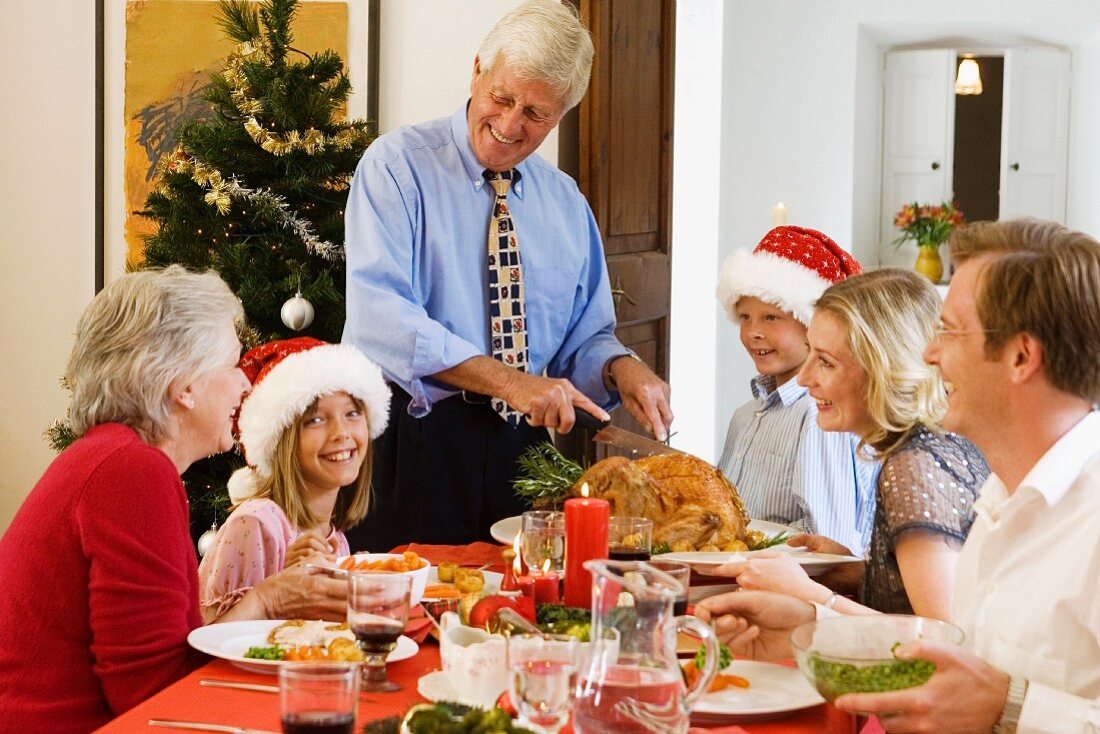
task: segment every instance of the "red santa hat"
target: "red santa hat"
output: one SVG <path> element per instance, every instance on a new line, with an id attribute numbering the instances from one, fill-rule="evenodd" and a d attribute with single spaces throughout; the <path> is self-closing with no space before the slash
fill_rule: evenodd
<path id="1" fill-rule="evenodd" d="M 726 259 L 721 269 L 716 296 L 732 322 L 736 320 L 736 305 L 741 296 L 753 296 L 791 313 L 798 321 L 808 326 L 813 314 L 813 304 L 830 285 L 862 271 L 860 264 L 828 236 L 817 230 L 795 226 L 780 226 L 769 231 L 753 251 L 737 250 Z"/>
<path id="2" fill-rule="evenodd" d="M 241 359 L 239 366 L 252 383 L 252 392 L 243 401 L 238 419 L 239 441 L 249 466 L 235 472 L 229 482 L 229 493 L 235 504 L 255 494 L 260 482 L 271 475 L 276 447 L 285 430 L 296 422 L 317 399 L 342 390 L 364 403 L 371 439 L 377 438 L 387 426 L 391 393 L 378 366 L 362 354 L 358 348 L 348 344 L 330 344 L 307 336 L 293 339 L 271 342 L 249 350 Z"/>

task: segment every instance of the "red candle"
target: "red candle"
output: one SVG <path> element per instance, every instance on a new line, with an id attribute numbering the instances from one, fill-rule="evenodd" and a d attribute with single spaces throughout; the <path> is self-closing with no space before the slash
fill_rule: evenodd
<path id="1" fill-rule="evenodd" d="M 587 484 L 582 489 L 583 497 L 570 499 L 565 502 L 565 605 L 572 607 L 591 607 L 591 574 L 583 568 L 583 563 L 590 559 L 608 559 L 608 525 L 610 514 L 610 504 L 605 500 L 587 497 Z"/>
<path id="2" fill-rule="evenodd" d="M 536 579 L 530 575 L 523 575 L 516 577 L 516 587 L 520 592 L 522 596 L 530 597 L 538 602 L 535 591 L 536 585 Z"/>
<path id="3" fill-rule="evenodd" d="M 533 572 L 532 576 L 534 580 L 534 598 L 537 603 L 556 604 L 560 603 L 559 575 L 553 570 L 544 572 Z"/>

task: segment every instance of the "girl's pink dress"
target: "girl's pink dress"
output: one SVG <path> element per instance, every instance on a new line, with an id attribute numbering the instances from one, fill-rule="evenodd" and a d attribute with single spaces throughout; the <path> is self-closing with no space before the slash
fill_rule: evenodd
<path id="1" fill-rule="evenodd" d="M 213 546 L 203 559 L 199 567 L 200 602 L 204 615 L 212 608 L 218 617 L 231 609 L 245 594 L 265 578 L 283 569 L 288 548 L 302 533 L 293 528 L 282 509 L 273 500 L 265 499 L 247 499 L 233 511 L 218 532 Z M 349 555 L 349 546 L 344 533 L 334 530 L 329 537 L 337 539 L 337 556 Z"/>

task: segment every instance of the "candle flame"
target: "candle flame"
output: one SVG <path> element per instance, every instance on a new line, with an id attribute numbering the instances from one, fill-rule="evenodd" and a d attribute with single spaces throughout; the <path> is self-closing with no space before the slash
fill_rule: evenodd
<path id="1" fill-rule="evenodd" d="M 548 574 L 551 568 L 551 559 L 548 558 L 543 561 L 542 570 L 543 574 Z"/>
<path id="2" fill-rule="evenodd" d="M 512 546 L 515 553 L 515 557 L 513 561 L 513 570 L 516 577 L 520 576 L 522 572 L 521 549 L 522 530 L 515 535 Z"/>
<path id="3" fill-rule="evenodd" d="M 585 498 L 589 497 L 589 490 L 588 483 L 586 482 L 582 484 L 581 491 L 581 496 Z"/>

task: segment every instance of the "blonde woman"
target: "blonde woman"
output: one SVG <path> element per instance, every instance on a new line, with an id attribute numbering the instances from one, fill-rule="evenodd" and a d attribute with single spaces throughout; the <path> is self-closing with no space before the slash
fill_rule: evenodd
<path id="1" fill-rule="evenodd" d="M 936 371 L 923 361 L 922 351 L 935 332 L 941 299 L 926 278 L 909 271 L 886 269 L 854 276 L 829 287 L 817 302 L 808 335 L 811 351 L 797 378 L 817 403 L 817 422 L 824 431 L 849 431 L 861 437 L 860 450 L 883 463 L 877 484 L 875 517 L 870 548 L 863 564 L 852 564 L 824 579 L 828 585 L 812 581 L 787 553 L 724 565 L 716 572 L 736 576 L 742 588 L 779 591 L 850 613 L 910 613 L 948 619 L 957 556 L 973 522 L 973 503 L 990 470 L 980 452 L 967 440 L 938 428 L 946 407 L 945 389 Z M 847 550 L 823 536 L 799 536 L 790 543 L 821 552 L 847 554 Z M 858 603 L 836 595 L 858 589 Z"/>

